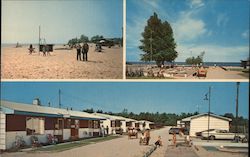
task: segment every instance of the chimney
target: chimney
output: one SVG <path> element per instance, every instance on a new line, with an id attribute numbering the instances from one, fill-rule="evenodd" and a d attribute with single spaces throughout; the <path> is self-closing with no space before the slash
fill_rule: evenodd
<path id="1" fill-rule="evenodd" d="M 40 102 L 39 98 L 35 98 L 33 101 L 33 105 L 41 106 L 41 102 Z"/>

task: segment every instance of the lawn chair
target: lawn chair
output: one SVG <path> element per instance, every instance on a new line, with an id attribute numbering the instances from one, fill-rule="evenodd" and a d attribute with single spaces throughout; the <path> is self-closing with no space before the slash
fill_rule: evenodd
<path id="1" fill-rule="evenodd" d="M 32 147 L 37 147 L 41 146 L 40 141 L 39 143 L 38 137 L 33 135 L 32 137 L 31 135 L 31 141 Z"/>

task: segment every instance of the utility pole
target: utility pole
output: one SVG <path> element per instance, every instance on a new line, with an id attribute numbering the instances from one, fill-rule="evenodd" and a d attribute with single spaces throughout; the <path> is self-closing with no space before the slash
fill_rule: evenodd
<path id="1" fill-rule="evenodd" d="M 205 96 L 204 100 L 208 100 L 208 106 L 209 104 L 208 109 L 208 136 L 207 140 L 209 143 L 209 136 L 210 122 L 210 107 L 211 93 L 211 85 L 209 88 L 209 92 L 205 95 L 206 97 Z"/>
<path id="2" fill-rule="evenodd" d="M 236 124 L 236 128 L 235 133 L 236 131 L 235 137 L 237 135 L 238 131 L 238 102 L 239 92 L 239 88 L 240 82 L 238 82 L 236 83 L 237 89 L 236 102 L 236 120 L 235 118 Z"/>
<path id="3" fill-rule="evenodd" d="M 59 108 L 61 108 L 61 90 L 59 88 Z"/>
<path id="4" fill-rule="evenodd" d="M 40 29 L 41 29 L 39 24 L 39 36 L 38 49 L 38 53 L 40 50 Z"/>
<path id="5" fill-rule="evenodd" d="M 211 92 L 211 85 L 209 88 L 209 96 L 208 100 L 209 98 L 208 102 L 209 100 L 209 104 L 208 117 L 208 142 L 209 140 L 209 136 L 210 122 L 210 106 Z"/>

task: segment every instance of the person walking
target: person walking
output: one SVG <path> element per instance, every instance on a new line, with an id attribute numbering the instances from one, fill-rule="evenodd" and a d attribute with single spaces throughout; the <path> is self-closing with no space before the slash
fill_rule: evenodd
<path id="1" fill-rule="evenodd" d="M 77 61 L 79 59 L 81 62 L 81 48 L 80 44 L 78 44 L 76 45 L 77 55 Z"/>
<path id="2" fill-rule="evenodd" d="M 83 62 L 84 60 L 88 61 L 88 57 L 89 45 L 86 43 L 84 43 L 82 51 L 83 55 Z"/>
<path id="3" fill-rule="evenodd" d="M 105 135 L 105 129 L 103 125 L 101 127 L 101 132 L 103 138 Z"/>

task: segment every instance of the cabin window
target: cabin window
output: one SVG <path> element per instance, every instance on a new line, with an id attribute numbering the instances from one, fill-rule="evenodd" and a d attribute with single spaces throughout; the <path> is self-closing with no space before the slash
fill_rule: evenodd
<path id="1" fill-rule="evenodd" d="M 26 120 L 26 131 L 27 135 L 35 135 L 44 134 L 45 126 L 45 122 L 44 118 L 43 118 L 27 117 Z"/>
<path id="2" fill-rule="evenodd" d="M 115 121 L 111 121 L 111 127 L 115 127 Z"/>
<path id="3" fill-rule="evenodd" d="M 97 121 L 93 121 L 93 128 L 95 129 L 99 128 L 99 122 Z"/>

